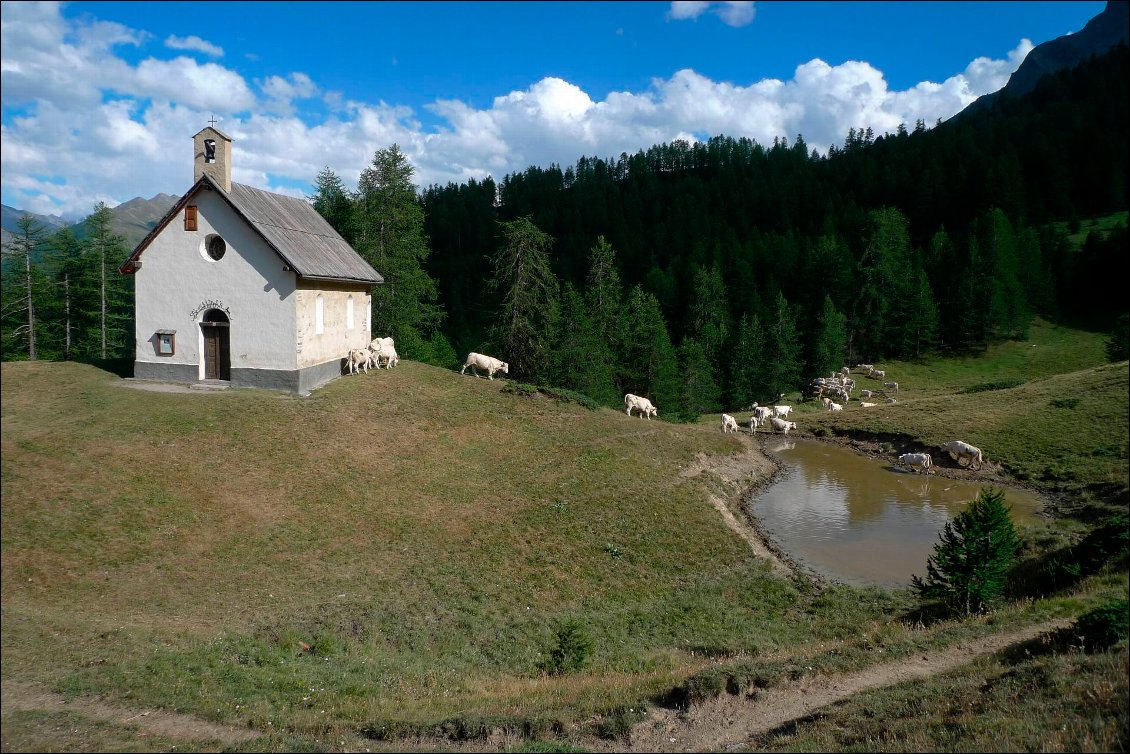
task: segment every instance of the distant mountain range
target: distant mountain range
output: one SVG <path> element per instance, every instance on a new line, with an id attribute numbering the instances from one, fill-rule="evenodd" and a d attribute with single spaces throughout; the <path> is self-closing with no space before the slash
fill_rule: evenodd
<path id="1" fill-rule="evenodd" d="M 966 114 L 990 108 L 1004 96 L 1019 97 L 1034 90 L 1038 82 L 1043 76 L 1075 67 L 1092 56 L 1101 55 L 1119 44 L 1130 42 L 1130 0 L 1109 0 L 1104 10 L 1089 21 L 1081 31 L 1042 43 L 1033 48 L 1002 90 L 981 96 L 953 118 L 957 118 Z"/>
<path id="2" fill-rule="evenodd" d="M 179 197 L 161 193 L 149 199 L 138 197 L 123 203 L 112 209 L 114 218 L 112 228 L 114 232 L 125 237 L 127 249 L 132 250 L 140 242 L 177 201 Z M 5 243 L 9 241 L 11 234 L 16 231 L 18 219 L 25 214 L 30 215 L 52 232 L 71 225 L 77 237 L 85 237 L 86 231 L 82 221 L 72 223 L 59 216 L 51 215 L 40 215 L 13 208 L 6 205 L 0 205 L 2 209 L 2 236 Z"/>

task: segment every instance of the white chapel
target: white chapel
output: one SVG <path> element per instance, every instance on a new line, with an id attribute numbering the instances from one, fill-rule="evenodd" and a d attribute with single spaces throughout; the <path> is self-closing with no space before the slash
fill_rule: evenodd
<path id="1" fill-rule="evenodd" d="M 135 276 L 136 325 L 135 378 L 181 382 L 226 381 L 233 386 L 262 387 L 305 393 L 341 375 L 342 359 L 349 349 L 367 347 L 371 341 L 370 306 L 372 287 L 384 280 L 305 200 L 232 183 L 232 140 L 211 125 L 194 136 L 195 183 L 139 244 L 118 272 Z"/>

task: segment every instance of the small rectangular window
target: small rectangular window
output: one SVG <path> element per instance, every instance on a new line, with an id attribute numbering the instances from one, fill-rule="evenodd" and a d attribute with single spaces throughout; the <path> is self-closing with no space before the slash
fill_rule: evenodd
<path id="1" fill-rule="evenodd" d="M 197 206 L 193 205 L 189 205 L 185 207 L 184 222 L 184 229 L 187 231 L 197 231 Z"/>
<path id="2" fill-rule="evenodd" d="M 157 351 L 158 355 L 168 356 L 175 355 L 175 330 L 159 330 L 157 333 Z"/>

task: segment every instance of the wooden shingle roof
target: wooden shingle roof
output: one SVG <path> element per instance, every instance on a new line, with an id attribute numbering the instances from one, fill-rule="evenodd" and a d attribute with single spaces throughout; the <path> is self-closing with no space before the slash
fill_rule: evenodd
<path id="1" fill-rule="evenodd" d="M 123 274 L 129 274 L 137 269 L 142 252 L 163 229 L 200 190 L 212 190 L 227 201 L 236 213 L 248 223 L 299 277 L 308 279 L 376 284 L 383 283 L 383 277 L 349 245 L 309 203 L 302 199 L 274 193 L 232 182 L 230 195 L 204 174 L 141 242 L 120 269 Z"/>

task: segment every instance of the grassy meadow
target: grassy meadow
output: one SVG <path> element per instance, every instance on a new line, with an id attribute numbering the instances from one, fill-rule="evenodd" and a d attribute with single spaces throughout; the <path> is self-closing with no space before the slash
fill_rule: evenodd
<path id="1" fill-rule="evenodd" d="M 164 709 L 262 734 L 252 743 L 227 743 L 232 750 L 357 750 L 418 733 L 471 739 L 499 726 L 532 738 L 622 734 L 647 701 L 717 685 L 728 673 L 770 679 L 840 672 L 1015 626 L 1076 615 L 1127 590 L 1125 573 L 1090 577 L 1056 593 L 1017 601 L 987 619 L 915 622 L 916 600 L 907 592 L 780 579 L 729 530 L 707 497 L 709 478 L 681 475 L 699 454 L 726 456 L 743 449 L 742 440 L 720 434 L 714 423 L 678 425 L 506 391 L 506 384 L 413 363 L 338 380 L 306 398 L 255 390 L 167 394 L 124 388 L 114 375 L 84 364 L 23 362 L 2 365 L 2 619 L 0 675 L 6 686 L 98 700 L 130 710 Z M 1008 344 L 978 360 L 882 365 L 902 386 L 899 404 L 834 416 L 801 406 L 798 422 L 805 431 L 899 433 L 933 444 L 957 435 L 984 448 L 989 459 L 1047 491 L 1126 489 L 1127 364 L 1102 366 L 1102 338 L 1040 325 L 1029 343 Z M 184 750 L 218 748 L 185 739 L 156 739 L 71 712 L 16 712 L 4 712 L 3 750 Z M 548 673 L 559 628 L 569 621 L 593 642 L 587 665 L 575 673 Z M 1021 378 L 1024 384 L 995 390 L 968 389 Z M 1060 399 L 1078 399 L 1070 410 L 1047 405 Z M 1061 538 L 1079 537 L 1067 522 Z"/>

